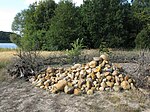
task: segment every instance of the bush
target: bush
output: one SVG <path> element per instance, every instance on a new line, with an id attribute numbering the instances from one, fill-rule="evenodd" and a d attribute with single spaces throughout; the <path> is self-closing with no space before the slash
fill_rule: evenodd
<path id="1" fill-rule="evenodd" d="M 18 47 L 21 47 L 21 36 L 16 34 L 11 34 L 10 37 L 11 42 L 15 43 Z"/>
<path id="2" fill-rule="evenodd" d="M 69 61 L 72 62 L 77 62 L 79 59 L 79 55 L 81 55 L 81 51 L 83 47 L 84 47 L 82 43 L 83 41 L 83 39 L 79 40 L 79 37 L 77 40 L 72 43 L 71 42 L 72 49 L 70 50 L 67 49 L 67 52 L 66 52 L 69 57 Z"/>
<path id="3" fill-rule="evenodd" d="M 150 49 L 150 43 L 149 45 L 150 41 L 150 27 L 147 27 L 142 30 L 141 31 L 137 36 L 135 40 L 137 50 L 138 49 Z"/>

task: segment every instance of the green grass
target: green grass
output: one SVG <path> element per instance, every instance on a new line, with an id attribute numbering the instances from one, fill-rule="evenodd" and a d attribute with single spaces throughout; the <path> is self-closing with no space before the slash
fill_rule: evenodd
<path id="1" fill-rule="evenodd" d="M 5 71 L 6 71 L 6 68 L 9 63 L 10 62 L 4 61 L 2 62 L 0 62 L 0 83 L 6 80 L 7 78 Z"/>
<path id="2" fill-rule="evenodd" d="M 18 49 L 13 48 L 0 48 L 0 52 L 9 51 L 14 51 Z"/>
<path id="3" fill-rule="evenodd" d="M 8 64 L 8 62 L 4 61 L 6 62 L 0 62 L 0 69 L 1 69 L 5 68 Z"/>

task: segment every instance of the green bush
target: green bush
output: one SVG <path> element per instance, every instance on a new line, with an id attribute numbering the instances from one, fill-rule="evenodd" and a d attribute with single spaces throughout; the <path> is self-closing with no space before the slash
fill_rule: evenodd
<path id="1" fill-rule="evenodd" d="M 137 36 L 135 40 L 137 50 L 138 49 L 150 49 L 150 43 L 149 45 L 150 41 L 150 26 L 148 27 L 147 27 L 142 30 L 141 31 Z"/>
<path id="2" fill-rule="evenodd" d="M 71 44 L 72 47 L 71 50 L 68 50 L 67 48 L 66 52 L 69 57 L 69 62 L 73 63 L 71 62 L 77 62 L 79 59 L 80 54 L 81 56 L 81 51 L 83 47 L 84 47 L 82 43 L 83 43 L 83 39 L 79 40 L 79 37 L 77 40 L 72 43 Z"/>

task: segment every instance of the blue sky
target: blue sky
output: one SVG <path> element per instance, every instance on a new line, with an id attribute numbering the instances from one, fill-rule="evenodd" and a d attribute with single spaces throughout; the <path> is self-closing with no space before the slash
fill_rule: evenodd
<path id="1" fill-rule="evenodd" d="M 28 7 L 27 1 L 26 3 L 25 0 L 1 0 L 0 7 L 0 31 L 11 31 L 11 24 L 13 20 L 13 19 L 17 13 L 24 9 Z"/>
<path id="2" fill-rule="evenodd" d="M 11 25 L 13 21 L 16 14 L 22 10 L 27 9 L 29 5 L 30 4 L 36 1 L 40 1 L 38 0 L 0 0 L 0 31 L 12 31 L 11 29 Z M 73 0 L 74 3 L 78 3 L 76 4 L 78 5 L 82 3 L 82 0 Z M 57 4 L 57 2 L 60 0 L 55 0 Z"/>

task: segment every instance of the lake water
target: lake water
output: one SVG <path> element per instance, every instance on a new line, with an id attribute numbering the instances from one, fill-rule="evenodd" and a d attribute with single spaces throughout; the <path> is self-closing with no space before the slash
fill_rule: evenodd
<path id="1" fill-rule="evenodd" d="M 13 43 L 0 43 L 0 48 L 11 48 L 12 49 L 17 48 L 17 45 Z"/>

